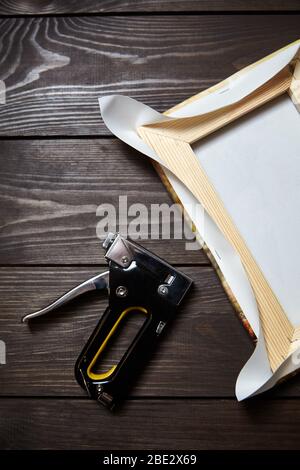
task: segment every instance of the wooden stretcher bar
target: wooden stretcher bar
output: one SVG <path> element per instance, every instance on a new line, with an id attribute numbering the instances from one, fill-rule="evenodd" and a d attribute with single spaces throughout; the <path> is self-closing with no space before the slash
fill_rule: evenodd
<path id="1" fill-rule="evenodd" d="M 299 88 L 300 70 L 299 61 L 295 61 L 263 85 L 241 100 L 233 104 L 209 113 L 189 118 L 176 118 L 168 121 L 154 123 L 140 127 L 138 131 L 141 137 L 157 154 L 166 165 L 189 189 L 216 223 L 224 235 L 228 239 L 239 255 L 251 284 L 257 303 L 271 369 L 275 371 L 300 343 L 300 327 L 296 328 L 292 325 L 248 247 L 219 196 L 201 165 L 192 148 L 192 144 L 248 113 L 262 106 L 284 93 L 289 93 L 295 105 L 299 107 Z M 199 99 L 198 94 L 188 102 Z"/>

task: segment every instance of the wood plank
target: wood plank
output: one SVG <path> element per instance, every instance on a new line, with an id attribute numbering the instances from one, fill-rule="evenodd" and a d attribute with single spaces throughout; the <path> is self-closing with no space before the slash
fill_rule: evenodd
<path id="1" fill-rule="evenodd" d="M 184 99 L 220 81 L 236 71 L 299 37 L 299 16 L 295 15 L 179 15 L 78 17 L 22 18 L 0 18 L 0 39 L 4 52 L 0 69 L 0 79 L 4 80 L 7 90 L 7 103 L 0 106 L 0 135 L 109 135 L 100 117 L 97 97 L 113 93 L 126 94 L 145 102 L 160 111 L 164 111 Z"/>
<path id="2" fill-rule="evenodd" d="M 0 449 L 90 449 L 103 450 L 174 449 L 217 450 L 221 449 L 244 450 L 248 449 L 265 450 L 286 450 L 299 449 L 300 401 L 296 399 L 288 400 L 253 400 L 246 405 L 230 400 L 201 399 L 191 400 L 143 400 L 127 402 L 118 412 L 112 414 L 91 400 L 0 399 Z"/>
<path id="3" fill-rule="evenodd" d="M 50 1 L 40 0 L 35 0 L 35 2 L 27 2 L 23 3 L 13 0 L 9 2 L 6 0 L 0 0 L 0 15 L 38 15 L 61 14 L 96 13 L 123 12 L 180 12 L 241 11 L 264 11 L 299 10 L 299 2 L 296 0 L 266 0 L 262 2 L 258 0 L 249 0 L 245 2 L 241 0 L 185 0 L 183 3 L 182 0 L 140 0 L 137 2 L 134 0 L 100 0 L 90 0 L 86 1 L 82 4 L 76 0 L 54 0 Z"/>
<path id="4" fill-rule="evenodd" d="M 135 202 L 144 204 L 147 212 L 142 216 L 143 245 L 173 263 L 209 264 L 202 250 L 186 251 L 184 239 L 173 240 L 170 248 L 170 239 L 147 240 L 150 229 L 151 204 L 174 204 L 147 158 L 115 139 L 66 140 L 33 140 L 1 141 L 0 178 L 0 264 L 77 264 L 106 264 L 100 242 L 96 234 L 96 227 L 102 218 L 95 213 L 99 204 L 112 204 L 117 210 L 117 214 L 122 217 L 127 214 L 125 207 L 119 211 L 119 196 L 127 196 L 128 207 Z M 156 218 L 152 227 L 162 229 L 162 221 Z M 126 227 L 124 222 L 118 227 L 123 232 Z M 178 210 L 176 222 L 181 220 Z M 128 217 L 128 222 L 132 221 L 134 217 Z"/>
<path id="5" fill-rule="evenodd" d="M 84 392 L 75 381 L 73 372 L 75 361 L 105 308 L 107 301 L 104 295 L 98 293 L 91 294 L 63 308 L 59 312 L 40 318 L 26 326 L 19 321 L 23 315 L 44 306 L 75 285 L 100 271 L 93 268 L 40 268 L 34 267 L 14 268 L 0 268 L 0 339 L 6 342 L 7 356 L 7 364 L 0 367 L 0 395 L 43 396 L 85 396 Z M 225 294 L 213 269 L 209 267 L 183 267 L 182 270 L 194 280 L 194 286 L 184 305 L 165 334 L 164 338 L 132 391 L 133 396 L 233 396 L 236 377 L 253 349 L 252 341 L 242 326 Z M 130 336 L 130 329 L 113 351 L 117 354 Z"/>

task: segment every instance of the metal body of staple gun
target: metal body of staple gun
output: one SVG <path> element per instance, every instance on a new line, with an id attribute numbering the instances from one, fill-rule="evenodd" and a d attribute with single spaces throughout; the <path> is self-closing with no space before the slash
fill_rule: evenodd
<path id="1" fill-rule="evenodd" d="M 155 255 L 134 242 L 117 234 L 109 234 L 103 245 L 109 266 L 109 271 L 100 274 L 84 282 L 67 293 L 46 308 L 25 316 L 21 321 L 25 322 L 45 314 L 57 308 L 83 293 L 93 290 L 107 290 L 109 295 L 108 306 L 95 329 L 76 362 L 75 369 L 75 375 L 78 382 L 92 398 L 112 409 L 116 403 L 124 397 L 133 378 L 144 362 L 157 341 L 165 326 L 172 317 L 192 284 L 192 280 Z M 137 312 L 145 316 L 145 321 L 120 361 L 104 373 L 97 373 L 96 364 L 114 336 L 128 315 L 133 315 Z"/>

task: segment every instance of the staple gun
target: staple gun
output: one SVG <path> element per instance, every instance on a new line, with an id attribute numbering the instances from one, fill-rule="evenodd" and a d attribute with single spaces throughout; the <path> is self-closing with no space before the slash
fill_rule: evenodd
<path id="1" fill-rule="evenodd" d="M 75 376 L 77 381 L 90 397 L 95 399 L 100 403 L 111 409 L 124 398 L 134 377 L 146 360 L 167 324 L 171 320 L 192 284 L 191 279 L 154 254 L 133 241 L 118 234 L 109 234 L 103 244 L 106 253 L 105 257 L 108 263 L 109 270 L 93 277 L 77 286 L 48 306 L 36 312 L 24 316 L 22 320 L 25 323 L 35 318 L 48 313 L 61 306 L 80 295 L 89 291 L 95 290 L 108 292 L 108 305 L 99 322 L 78 358 L 75 367 Z M 99 373 L 95 367 L 113 337 L 122 326 L 126 317 L 133 315 L 138 312 L 143 315 L 145 319 L 141 328 L 119 362 L 106 371 Z"/>

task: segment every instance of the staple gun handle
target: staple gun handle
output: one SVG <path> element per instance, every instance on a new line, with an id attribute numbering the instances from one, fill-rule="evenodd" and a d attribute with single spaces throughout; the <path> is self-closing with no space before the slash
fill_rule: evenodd
<path id="1" fill-rule="evenodd" d="M 42 309 L 26 315 L 21 319 L 24 324 L 33 319 L 44 315 L 66 304 L 84 293 L 94 290 L 106 290 L 108 287 L 108 279 L 109 271 L 105 272 L 97 275 L 85 281 L 72 289 L 60 297 L 49 305 Z"/>

